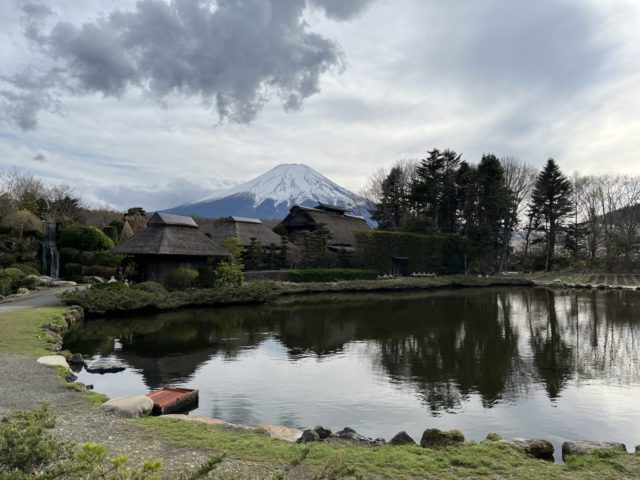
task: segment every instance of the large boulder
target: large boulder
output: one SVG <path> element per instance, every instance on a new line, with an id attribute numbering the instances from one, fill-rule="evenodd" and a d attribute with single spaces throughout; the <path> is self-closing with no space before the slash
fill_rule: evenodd
<path id="1" fill-rule="evenodd" d="M 540 439 L 507 438 L 499 440 L 502 443 L 506 443 L 517 447 L 523 450 L 526 454 L 538 459 L 553 461 L 554 459 L 554 447 L 549 441 Z"/>
<path id="2" fill-rule="evenodd" d="M 111 399 L 101 405 L 102 407 L 111 412 L 116 416 L 128 418 L 136 418 L 149 415 L 153 409 L 154 403 L 150 398 L 144 395 L 131 395 L 133 396 L 128 396 Z"/>
<path id="3" fill-rule="evenodd" d="M 460 444 L 465 442 L 465 438 L 462 432 L 458 429 L 446 431 L 442 431 L 438 429 L 426 429 L 423 434 L 419 445 L 424 448 L 431 448 L 442 447 Z"/>
<path id="4" fill-rule="evenodd" d="M 69 357 L 68 362 L 69 364 L 78 365 L 84 365 L 85 363 L 83 356 L 79 353 L 74 353 Z"/>
<path id="5" fill-rule="evenodd" d="M 50 366 L 59 366 L 69 370 L 69 366 L 64 356 L 60 355 L 50 355 L 46 356 L 43 356 L 37 359 L 37 363 Z"/>
<path id="6" fill-rule="evenodd" d="M 116 360 L 106 359 L 100 359 L 90 364 L 85 366 L 86 371 L 90 373 L 96 373 L 100 374 L 109 373 L 113 373 L 122 371 L 126 369 L 126 365 Z"/>
<path id="7" fill-rule="evenodd" d="M 373 439 L 359 434 L 353 429 L 349 427 L 344 427 L 343 430 L 339 431 L 334 434 L 334 437 L 340 439 L 345 440 L 362 445 L 369 446 L 377 446 L 382 445 L 386 443 L 383 438 L 379 438 Z"/>
<path id="8" fill-rule="evenodd" d="M 54 280 L 49 283 L 50 288 L 51 287 L 73 287 L 77 286 L 77 283 L 73 281 L 58 280 Z"/>
<path id="9" fill-rule="evenodd" d="M 305 443 L 316 442 L 320 440 L 320 438 L 318 434 L 315 430 L 309 429 L 303 431 L 302 435 L 296 440 L 296 443 L 301 444 Z"/>
<path id="10" fill-rule="evenodd" d="M 400 431 L 402 432 L 397 433 L 388 443 L 392 445 L 416 445 L 416 443 L 412 437 L 408 435 L 405 431 Z"/>
<path id="11" fill-rule="evenodd" d="M 613 449 L 620 450 L 624 452 L 627 450 L 623 443 L 615 442 L 580 441 L 567 441 L 562 444 L 562 454 L 563 460 L 566 456 L 573 455 L 578 456 L 592 454 L 595 450 L 608 449 Z"/>
<path id="12" fill-rule="evenodd" d="M 313 430 L 317 433 L 320 439 L 320 440 L 324 440 L 332 436 L 332 431 L 321 426 L 316 426 Z"/>

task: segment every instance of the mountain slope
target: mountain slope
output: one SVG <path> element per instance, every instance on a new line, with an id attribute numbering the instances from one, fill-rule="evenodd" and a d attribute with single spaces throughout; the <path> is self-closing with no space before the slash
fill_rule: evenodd
<path id="1" fill-rule="evenodd" d="M 237 186 L 219 193 L 211 198 L 196 202 L 182 205 L 166 210 L 171 213 L 212 218 L 232 215 L 268 219 L 274 218 L 281 219 L 285 217 L 293 205 L 313 206 L 319 202 L 329 204 L 342 206 L 350 209 L 352 213 L 368 217 L 365 200 L 335 183 L 311 168 L 303 164 L 281 164 L 261 175 Z"/>

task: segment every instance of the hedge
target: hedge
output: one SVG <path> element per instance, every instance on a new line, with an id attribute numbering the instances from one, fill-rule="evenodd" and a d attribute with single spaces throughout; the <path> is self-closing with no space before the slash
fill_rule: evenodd
<path id="1" fill-rule="evenodd" d="M 7 295 L 15 292 L 21 287 L 26 276 L 22 271 L 16 268 L 6 268 L 4 269 L 0 269 L 0 295 Z"/>
<path id="2" fill-rule="evenodd" d="M 114 243 L 107 235 L 97 228 L 77 225 L 71 225 L 62 229 L 59 242 L 59 247 L 64 248 L 74 248 L 87 251 L 98 251 L 107 250 L 114 247 Z"/>
<path id="3" fill-rule="evenodd" d="M 371 269 L 381 274 L 391 273 L 393 257 L 408 257 L 408 273 L 416 273 L 420 272 L 441 274 L 439 275 L 465 273 L 465 243 L 463 238 L 454 234 L 444 234 L 424 235 L 412 233 L 372 231 L 374 232 L 356 232 L 356 251 L 353 263 L 362 268 Z"/>
<path id="4" fill-rule="evenodd" d="M 379 273 L 375 270 L 349 269 L 305 269 L 301 270 L 289 270 L 289 281 L 301 283 L 306 282 L 327 282 L 347 280 L 365 280 L 376 279 Z"/>

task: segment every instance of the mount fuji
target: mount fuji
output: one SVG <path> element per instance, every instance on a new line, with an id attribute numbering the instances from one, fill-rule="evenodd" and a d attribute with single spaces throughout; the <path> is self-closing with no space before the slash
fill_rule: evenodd
<path id="1" fill-rule="evenodd" d="M 255 178 L 230 189 L 219 192 L 207 199 L 185 204 L 165 210 L 166 212 L 184 215 L 214 218 L 229 216 L 236 216 L 266 219 L 282 219 L 288 214 L 291 207 L 297 205 L 313 207 L 318 203 L 322 203 L 340 206 L 349 209 L 349 213 L 362 216 L 369 220 L 369 214 L 366 200 L 333 182 L 305 164 L 281 164 Z"/>

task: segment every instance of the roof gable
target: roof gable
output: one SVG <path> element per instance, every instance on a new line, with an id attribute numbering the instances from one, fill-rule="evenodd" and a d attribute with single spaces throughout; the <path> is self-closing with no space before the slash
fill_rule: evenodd
<path id="1" fill-rule="evenodd" d="M 191 217 L 187 216 L 183 216 L 161 212 L 157 212 L 152 215 L 148 222 L 148 225 L 166 225 L 179 226 L 193 228 L 199 228 L 195 221 Z"/>

